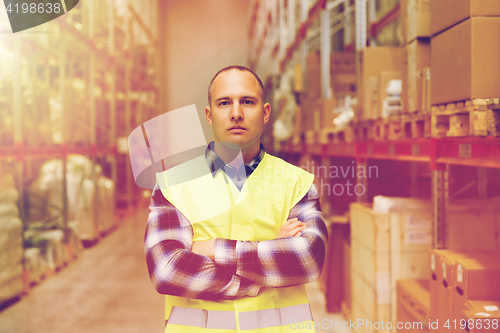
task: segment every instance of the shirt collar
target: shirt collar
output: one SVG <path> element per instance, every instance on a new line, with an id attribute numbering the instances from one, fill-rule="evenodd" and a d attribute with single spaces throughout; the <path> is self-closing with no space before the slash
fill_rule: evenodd
<path id="1" fill-rule="evenodd" d="M 205 151 L 205 157 L 208 165 L 214 178 L 217 175 L 218 171 L 224 168 L 225 166 L 230 167 L 215 153 L 214 148 L 214 140 L 208 144 L 208 145 Z M 255 170 L 264 157 L 266 153 L 264 147 L 261 142 L 259 154 L 247 164 L 245 164 L 245 168 L 247 177 Z"/>

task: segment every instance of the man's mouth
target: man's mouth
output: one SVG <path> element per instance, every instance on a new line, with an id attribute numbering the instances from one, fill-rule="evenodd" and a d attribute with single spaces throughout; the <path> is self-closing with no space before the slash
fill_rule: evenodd
<path id="1" fill-rule="evenodd" d="M 230 128 L 229 131 L 234 132 L 241 132 L 245 130 L 246 130 L 246 129 L 240 126 L 234 126 Z"/>

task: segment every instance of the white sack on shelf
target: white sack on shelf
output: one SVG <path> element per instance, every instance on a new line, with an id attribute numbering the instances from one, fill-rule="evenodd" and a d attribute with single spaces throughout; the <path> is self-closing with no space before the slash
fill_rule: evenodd
<path id="1" fill-rule="evenodd" d="M 39 283 L 44 275 L 44 269 L 41 256 L 40 249 L 35 247 L 33 247 L 24 249 L 24 265 L 25 269 L 29 272 L 29 279 L 30 283 Z"/>
<path id="2" fill-rule="evenodd" d="M 40 252 L 43 266 L 49 267 L 53 269 L 60 268 L 67 260 L 65 246 L 63 242 L 64 238 L 64 234 L 62 230 L 55 230 L 41 231 L 29 230 L 25 232 L 25 239 L 27 243 L 32 244 L 32 246 L 40 249 Z"/>
<path id="3" fill-rule="evenodd" d="M 82 242 L 79 236 L 78 227 L 78 221 L 72 221 L 68 222 L 69 233 L 68 238 L 69 238 L 68 242 L 70 243 L 73 255 L 78 257 L 82 253 L 84 249 L 83 248 Z"/>
<path id="4" fill-rule="evenodd" d="M 0 263 L 0 287 L 5 284 L 12 280 L 17 278 L 21 278 L 22 280 L 22 274 L 23 270 L 22 261 L 21 259 L 20 261 L 14 264 L 10 264 L 7 266 L 3 266 L 4 262 Z M 22 248 L 20 251 L 16 251 L 15 255 L 21 254 L 22 257 Z"/>
<path id="5" fill-rule="evenodd" d="M 34 222 L 38 222 L 49 227 L 54 225 L 62 226 L 62 217 L 63 195 L 62 188 L 63 184 L 62 169 L 62 160 L 55 159 L 46 162 L 42 167 L 39 176 L 31 185 L 28 192 L 28 201 L 29 213 L 28 224 Z M 69 155 L 67 159 L 66 170 L 66 181 L 68 212 L 68 221 L 79 220 L 76 216 L 80 214 L 78 207 L 87 205 L 80 201 L 88 199 L 82 194 L 84 181 L 91 176 L 92 166 L 92 162 L 89 158 L 79 155 Z"/>
<path id="6" fill-rule="evenodd" d="M 6 216 L 19 216 L 19 211 L 17 205 L 14 203 L 8 203 L 0 202 L 0 218 Z"/>
<path id="7" fill-rule="evenodd" d="M 82 240 L 94 240 L 97 236 L 96 232 L 97 232 L 95 223 L 94 214 L 94 202 L 95 188 L 94 184 L 91 180 L 85 179 L 82 183 L 81 191 L 80 192 L 81 198 L 77 202 L 75 206 L 75 220 L 77 220 L 79 225 L 78 227 L 79 235 Z"/>
<path id="8" fill-rule="evenodd" d="M 2 187 L 4 188 L 0 188 L 0 202 L 6 202 L 17 203 L 17 202 L 19 198 L 19 193 L 16 188 L 8 187 Z"/>
<path id="9" fill-rule="evenodd" d="M 22 276 L 19 276 L 15 278 L 0 285 L 0 303 L 2 303 L 20 295 L 22 293 L 24 285 L 23 284 Z M 22 265 L 17 266 L 19 267 L 22 273 Z"/>
<path id="10" fill-rule="evenodd" d="M 114 225 L 114 199 L 114 182 L 110 179 L 104 176 L 100 176 L 97 182 L 97 189 L 98 187 L 97 196 L 97 219 L 100 231 L 109 231 Z"/>
<path id="11" fill-rule="evenodd" d="M 22 264 L 23 253 L 22 222 L 17 216 L 5 216 L 0 218 L 0 303 L 21 294 L 23 288 L 22 277 L 22 273 L 23 269 Z"/>
<path id="12" fill-rule="evenodd" d="M 4 173 L 6 174 L 0 174 L 0 188 L 15 188 L 15 182 L 14 178 L 12 174 Z"/>
<path id="13" fill-rule="evenodd" d="M 391 212 L 412 211 L 422 210 L 425 211 L 431 209 L 431 201 L 429 200 L 410 198 L 392 197 L 388 197 L 379 195 L 374 197 L 373 202 L 373 211 L 376 213 L 387 213 Z"/>

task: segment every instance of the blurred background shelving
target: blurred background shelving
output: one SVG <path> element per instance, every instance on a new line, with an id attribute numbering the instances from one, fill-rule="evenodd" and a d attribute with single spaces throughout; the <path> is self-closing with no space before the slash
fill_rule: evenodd
<path id="1" fill-rule="evenodd" d="M 127 215 L 144 202 L 149 193 L 134 185 L 127 150 L 127 138 L 132 129 L 160 113 L 158 83 L 158 3 L 154 1 L 110 1 L 81 1 L 67 14 L 45 24 L 16 34 L 2 34 L 0 40 L 0 119 L 0 169 L 2 173 L 1 189 L 12 191 L 11 198 L 19 206 L 4 218 L 9 218 L 20 250 L 16 252 L 15 259 L 5 261 L 5 271 L 10 273 L 0 283 L 8 286 L 0 292 L 1 303 L 29 290 L 32 285 L 78 256 L 82 250 L 82 244 L 93 245 L 116 227 L 120 216 Z M 10 30 L 5 8 L 1 8 L 3 30 Z"/>

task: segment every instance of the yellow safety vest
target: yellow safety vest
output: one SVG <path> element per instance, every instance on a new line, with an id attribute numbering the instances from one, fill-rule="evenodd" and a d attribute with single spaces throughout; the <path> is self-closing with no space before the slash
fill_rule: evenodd
<path id="1" fill-rule="evenodd" d="M 248 241 L 262 241 L 275 239 L 281 226 L 286 221 L 292 207 L 300 201 L 309 190 L 313 182 L 313 175 L 276 157 L 266 154 L 258 166 L 246 181 L 240 192 L 233 183 L 221 169 L 213 178 L 204 156 L 202 156 L 156 175 L 163 194 L 192 224 L 194 233 L 193 241 L 202 241 L 219 238 Z M 165 319 L 168 323 L 164 332 L 254 332 L 258 333 L 301 332 L 315 332 L 311 312 L 304 285 L 275 288 L 262 288 L 256 297 L 244 297 L 234 300 L 209 301 L 166 295 Z"/>

